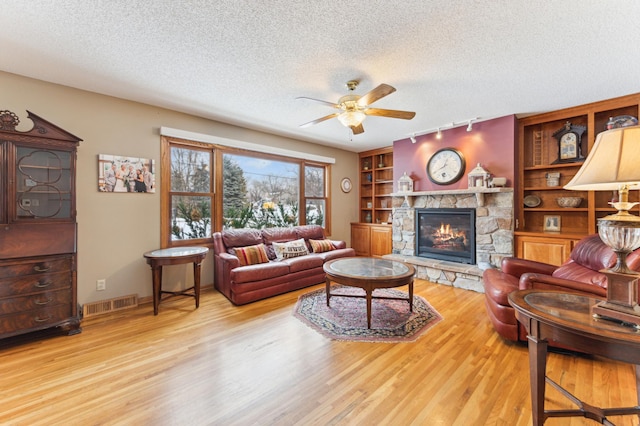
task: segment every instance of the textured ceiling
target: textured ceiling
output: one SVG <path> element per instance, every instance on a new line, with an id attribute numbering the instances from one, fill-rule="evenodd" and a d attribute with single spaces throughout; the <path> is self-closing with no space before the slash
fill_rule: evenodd
<path id="1" fill-rule="evenodd" d="M 388 146 L 395 140 L 451 123 L 478 117 L 483 120 L 510 114 L 530 114 L 640 92 L 639 2 L 635 0 L 604 1 L 600 0 L 411 0 L 399 1 L 363 0 L 274 0 L 264 1 L 246 0 L 186 1 L 164 0 L 16 0 L 3 2 L 0 17 L 0 70 L 292 137 L 355 151 Z M 364 123 L 365 133 L 353 136 L 335 118 L 304 129 L 298 125 L 334 112 L 331 106 L 295 98 L 303 96 L 334 102 L 347 92 L 345 83 L 352 78 L 362 81 L 356 93 L 363 94 L 383 82 L 394 86 L 398 91 L 376 102 L 374 107 L 416 111 L 416 117 L 411 121 L 369 116 Z"/>

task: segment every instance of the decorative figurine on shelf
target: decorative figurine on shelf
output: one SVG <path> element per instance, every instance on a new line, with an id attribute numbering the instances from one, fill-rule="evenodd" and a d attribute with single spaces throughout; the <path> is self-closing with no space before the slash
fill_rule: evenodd
<path id="1" fill-rule="evenodd" d="M 409 193 L 413 192 L 413 180 L 408 176 L 406 172 L 404 172 L 403 176 L 399 179 L 398 184 L 398 192 L 403 193 Z"/>
<path id="2" fill-rule="evenodd" d="M 371 212 L 367 212 L 365 216 L 365 222 L 367 223 L 371 223 L 372 219 L 372 217 Z"/>
<path id="3" fill-rule="evenodd" d="M 385 167 L 385 165 L 383 159 L 383 155 L 380 155 L 379 158 L 379 162 L 378 167 L 381 168 Z"/>
<path id="4" fill-rule="evenodd" d="M 489 186 L 490 173 L 482 167 L 479 162 L 476 167 L 468 174 L 468 188 L 488 188 Z"/>

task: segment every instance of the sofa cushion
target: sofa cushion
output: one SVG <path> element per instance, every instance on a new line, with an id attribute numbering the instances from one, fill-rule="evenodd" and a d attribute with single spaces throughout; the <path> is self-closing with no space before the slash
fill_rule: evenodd
<path id="1" fill-rule="evenodd" d="M 269 262 L 266 251 L 266 246 L 262 243 L 250 246 L 242 247 L 238 247 L 234 248 L 234 253 L 239 260 L 241 266 L 260 264 Z"/>
<path id="2" fill-rule="evenodd" d="M 238 247 L 242 247 L 260 244 L 263 242 L 261 230 L 255 229 L 249 229 L 246 228 L 242 229 L 229 229 L 221 232 L 223 242 L 229 253 L 234 255 L 233 248 Z"/>
<path id="3" fill-rule="evenodd" d="M 268 262 L 268 263 L 245 266 L 237 267 L 230 272 L 232 281 L 236 284 L 250 283 L 258 281 L 263 281 L 288 275 L 290 271 L 289 265 L 281 262 Z"/>
<path id="4" fill-rule="evenodd" d="M 283 259 L 281 263 L 289 265 L 289 272 L 292 273 L 303 271 L 310 270 L 314 268 L 322 268 L 323 262 L 322 258 L 313 254 L 309 255 Z"/>
<path id="5" fill-rule="evenodd" d="M 324 229 L 319 225 L 304 225 L 296 227 L 296 231 L 298 236 L 297 238 L 302 238 L 306 240 L 315 239 L 319 240 L 320 239 L 324 239 Z"/>
<path id="6" fill-rule="evenodd" d="M 330 251 L 335 249 L 331 241 L 327 239 L 319 240 L 310 239 L 309 242 L 313 253 L 320 253 Z"/>
<path id="7" fill-rule="evenodd" d="M 279 260 L 292 258 L 300 256 L 308 255 L 309 253 L 304 239 L 300 239 L 296 240 L 283 243 L 273 242 L 272 245 L 277 259 Z"/>

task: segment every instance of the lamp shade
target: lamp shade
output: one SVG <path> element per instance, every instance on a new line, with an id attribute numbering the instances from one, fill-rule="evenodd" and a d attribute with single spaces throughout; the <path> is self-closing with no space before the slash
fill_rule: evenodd
<path id="1" fill-rule="evenodd" d="M 587 158 L 577 173 L 563 188 L 570 190 L 615 190 L 624 184 L 630 187 L 637 186 L 640 182 L 640 125 L 609 130 L 598 134 L 596 141 Z"/>

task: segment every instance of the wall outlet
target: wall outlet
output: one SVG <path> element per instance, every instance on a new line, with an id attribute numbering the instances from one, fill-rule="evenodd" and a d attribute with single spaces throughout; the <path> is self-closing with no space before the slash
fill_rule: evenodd
<path id="1" fill-rule="evenodd" d="M 96 289 L 97 291 L 101 291 L 106 290 L 106 279 L 99 279 L 101 280 L 97 280 Z"/>

